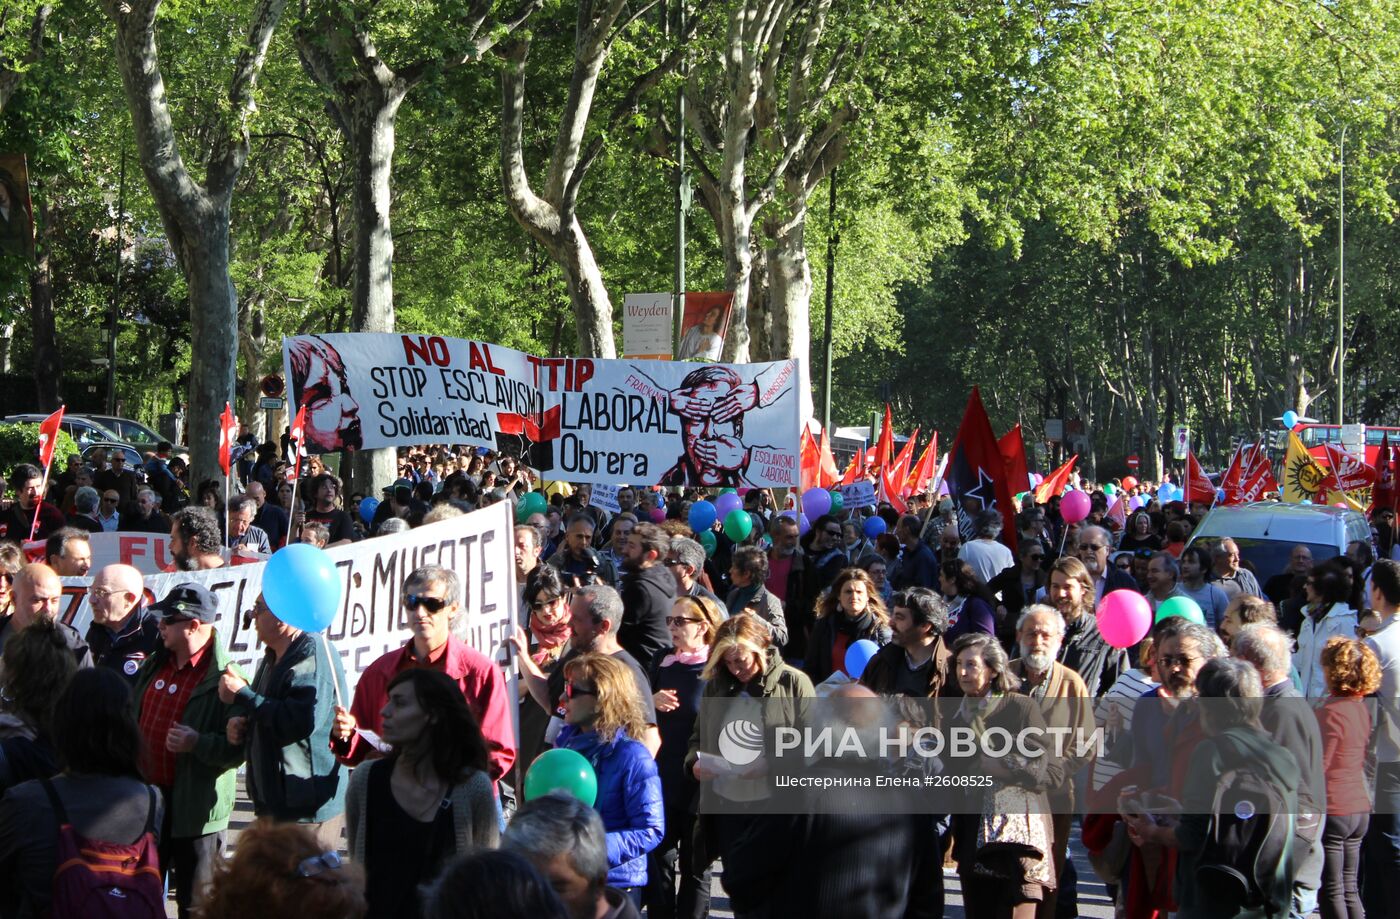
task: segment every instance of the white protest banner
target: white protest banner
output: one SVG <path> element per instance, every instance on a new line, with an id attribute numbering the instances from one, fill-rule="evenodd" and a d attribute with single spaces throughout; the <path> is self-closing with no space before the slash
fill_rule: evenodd
<path id="1" fill-rule="evenodd" d="M 842 495 L 845 507 L 856 508 L 877 505 L 875 486 L 872 482 L 858 482 L 845 486 L 841 486 L 837 489 Z"/>
<path id="2" fill-rule="evenodd" d="M 802 380 L 798 360 L 741 365 L 579 358 L 542 358 L 491 344 L 442 337 L 383 333 L 342 333 L 284 339 L 284 357 L 291 399 L 306 409 L 305 442 L 311 453 L 442 443 L 482 446 L 520 457 L 548 478 L 582 483 L 751 487 L 790 487 L 798 482 L 799 391 Z"/>
<path id="3" fill-rule="evenodd" d="M 112 532 L 91 534 L 89 540 L 92 556 L 91 570 L 95 572 L 109 564 L 126 564 L 137 568 L 143 575 L 159 573 L 171 564 L 172 558 L 169 548 L 170 539 L 169 534 Z"/>
<path id="4" fill-rule="evenodd" d="M 668 293 L 625 294 L 623 306 L 623 326 L 624 354 L 633 358 L 645 358 L 669 360 L 672 353 L 674 296 Z"/>
<path id="5" fill-rule="evenodd" d="M 325 550 L 343 576 L 344 590 L 341 609 L 329 628 L 328 638 L 341 655 L 351 690 L 363 670 L 386 651 L 402 646 L 411 636 L 401 600 L 403 581 L 415 568 L 436 564 L 456 572 L 462 588 L 462 609 L 453 624 L 454 631 L 470 645 L 503 665 L 508 660 L 506 642 L 513 624 L 516 596 L 511 507 L 506 501 L 481 510 L 424 527 Z M 263 655 L 252 628 L 243 628 L 242 617 L 260 593 L 265 562 L 202 571 L 163 573 L 144 578 L 148 602 L 163 597 L 177 584 L 191 580 L 206 585 L 220 601 L 217 634 L 235 660 L 251 672 Z M 63 578 L 65 599 L 59 617 L 83 634 L 92 620 L 86 596 L 91 578 Z"/>
<path id="6" fill-rule="evenodd" d="M 622 486 L 598 484 L 591 487 L 590 505 L 612 513 L 620 513 L 621 509 L 618 500 L 618 492 Z"/>

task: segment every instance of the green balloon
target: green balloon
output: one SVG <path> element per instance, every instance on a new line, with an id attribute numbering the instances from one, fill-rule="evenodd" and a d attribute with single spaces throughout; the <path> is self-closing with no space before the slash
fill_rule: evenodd
<path id="1" fill-rule="evenodd" d="M 1114 485 L 1110 483 L 1103 484 L 1103 490 L 1106 496 L 1112 497 L 1116 495 L 1117 489 Z"/>
<path id="2" fill-rule="evenodd" d="M 547 750 L 538 756 L 528 769 L 524 783 L 524 800 L 529 801 L 560 789 L 571 795 L 587 806 L 592 807 L 597 797 L 598 786 L 596 773 L 587 759 L 576 751 L 564 748 Z"/>
<path id="3" fill-rule="evenodd" d="M 516 511 L 517 521 L 522 522 L 535 513 L 546 513 L 548 506 L 548 502 L 545 496 L 539 492 L 529 492 L 522 497 L 517 505 Z"/>
<path id="4" fill-rule="evenodd" d="M 737 489 L 733 487 L 727 487 L 720 490 L 720 494 L 737 494 Z"/>
<path id="5" fill-rule="evenodd" d="M 741 509 L 737 509 L 730 512 L 725 518 L 723 528 L 725 534 L 735 543 L 741 543 L 749 536 L 753 529 L 753 521 L 749 513 Z"/>
<path id="6" fill-rule="evenodd" d="M 1201 625 L 1206 625 L 1202 609 L 1196 601 L 1188 597 L 1182 596 L 1174 596 L 1159 604 L 1155 614 L 1154 621 L 1160 621 L 1168 617 L 1178 616 Z"/>
<path id="7" fill-rule="evenodd" d="M 829 491 L 831 502 L 829 513 L 833 514 L 838 514 L 844 510 L 844 498 L 841 492 L 831 488 Z"/>
<path id="8" fill-rule="evenodd" d="M 704 547 L 707 557 L 713 557 L 717 547 L 717 540 L 715 534 L 710 530 L 706 530 L 697 537 L 698 542 Z"/>

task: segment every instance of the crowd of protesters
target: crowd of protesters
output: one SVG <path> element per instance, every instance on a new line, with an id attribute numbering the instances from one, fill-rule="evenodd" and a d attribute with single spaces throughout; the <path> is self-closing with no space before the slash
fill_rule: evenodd
<path id="1" fill-rule="evenodd" d="M 181 466 L 159 454 L 143 485 L 117 463 L 74 472 L 40 497 L 33 466 L 12 474 L 17 511 L 49 522 L 43 564 L 0 542 L 0 917 L 57 915 L 72 900 L 65 839 L 95 840 L 161 867 L 181 915 L 675 917 L 707 916 L 715 866 L 736 916 L 930 917 L 944 915 L 944 865 L 955 866 L 968 916 L 1073 917 L 1080 913 L 1071 839 L 1083 845 L 1121 916 L 1386 916 L 1400 900 L 1400 564 L 1389 559 L 1395 516 L 1377 513 L 1375 539 L 1323 560 L 1296 546 L 1284 571 L 1253 571 L 1232 540 L 1186 545 L 1203 509 L 1150 500 L 1119 525 L 1098 489 L 1088 519 L 1067 525 L 1055 500 L 1018 509 L 1014 535 L 999 515 L 920 495 L 903 515 L 888 507 L 842 509 L 808 522 L 761 488 L 739 494 L 754 526 L 744 540 L 690 528 L 690 508 L 716 493 L 621 487 L 604 510 L 586 485 L 541 481 L 512 458 L 446 448 L 401 451 L 399 477 L 378 496 L 348 494 L 314 456 L 293 484 L 274 444 L 247 450 L 228 505 L 221 485 L 186 490 Z M 499 666 L 459 637 L 470 594 L 451 570 L 426 566 L 406 575 L 401 596 L 411 637 L 363 670 L 351 697 L 335 649 L 281 621 L 259 596 L 242 613 L 264 651 L 252 675 L 229 659 L 213 594 L 192 581 L 147 604 L 138 571 L 118 564 L 92 570 L 86 534 L 112 527 L 170 533 L 177 570 L 217 568 L 241 550 L 256 559 L 294 540 L 332 546 L 424 525 L 538 490 L 546 500 L 514 528 L 516 696 Z M 949 723 L 975 732 L 1033 722 L 1103 731 L 1102 752 L 999 764 L 987 799 L 947 814 L 773 814 L 763 765 L 738 775 L 715 768 L 719 729 L 704 707 L 716 700 L 761 699 L 778 722 L 800 725 L 818 698 L 949 701 Z M 1250 894 L 1236 903 L 1210 878 L 1221 865 L 1213 790 L 1245 762 L 1273 788 L 1288 831 L 1280 850 L 1232 866 Z M 1199 615 L 1159 617 L 1137 646 L 1116 648 L 1097 629 L 1097 605 L 1117 589 L 1139 592 L 1153 609 L 1184 597 Z M 522 778 L 539 753 L 572 749 L 591 764 L 598 788 L 591 808 L 560 792 L 524 801 Z M 1007 806 L 1006 789 L 1051 806 L 1026 809 L 1016 858 L 988 837 L 987 815 Z M 55 619 L 64 576 L 88 576 L 92 623 L 83 636 Z M 225 853 L 240 767 L 258 821 Z M 704 793 L 738 806 L 713 814 L 697 806 Z M 867 641 L 878 649 L 858 670 L 855 650 Z"/>

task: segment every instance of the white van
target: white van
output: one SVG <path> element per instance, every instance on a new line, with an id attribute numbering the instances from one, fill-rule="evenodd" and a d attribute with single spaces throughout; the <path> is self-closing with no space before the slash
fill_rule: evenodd
<path id="1" fill-rule="evenodd" d="M 1218 507 L 1208 513 L 1195 530 L 1188 544 L 1201 543 L 1207 547 L 1228 536 L 1239 545 L 1242 558 L 1254 571 L 1261 585 L 1287 567 L 1293 545 L 1307 544 L 1316 563 L 1344 554 L 1349 543 L 1358 540 L 1371 542 L 1371 529 L 1366 517 L 1357 511 L 1329 506 L 1266 501 L 1237 506 Z"/>

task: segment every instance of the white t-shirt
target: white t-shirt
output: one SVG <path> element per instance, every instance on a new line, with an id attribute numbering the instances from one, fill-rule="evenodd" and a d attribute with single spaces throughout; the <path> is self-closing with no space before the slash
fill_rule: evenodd
<path id="1" fill-rule="evenodd" d="M 975 539 L 963 544 L 959 552 L 959 558 L 969 564 L 984 584 L 989 582 L 1007 568 L 1015 565 L 1015 560 L 1009 548 L 996 540 L 986 539 Z"/>

